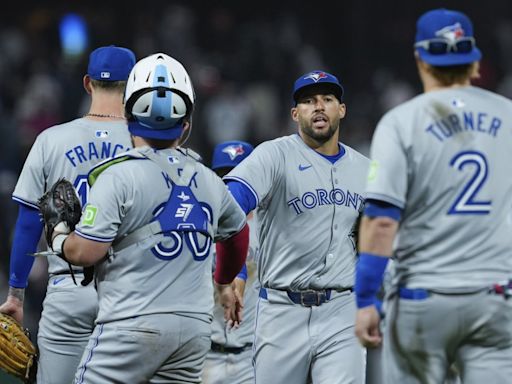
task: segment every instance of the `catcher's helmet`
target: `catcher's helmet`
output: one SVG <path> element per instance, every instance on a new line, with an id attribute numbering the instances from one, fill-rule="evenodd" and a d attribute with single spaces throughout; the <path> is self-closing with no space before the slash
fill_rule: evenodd
<path id="1" fill-rule="evenodd" d="M 125 92 L 125 110 L 130 132 L 135 135 L 147 138 L 170 140 L 179 138 L 183 131 L 184 119 L 190 116 L 194 107 L 195 96 L 192 84 L 189 76 L 182 64 L 173 58 L 163 53 L 157 53 L 140 60 L 134 66 L 129 76 Z"/>

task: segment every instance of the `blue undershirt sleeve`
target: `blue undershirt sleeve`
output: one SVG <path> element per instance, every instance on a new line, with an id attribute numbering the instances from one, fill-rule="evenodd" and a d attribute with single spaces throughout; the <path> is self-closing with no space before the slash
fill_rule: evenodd
<path id="1" fill-rule="evenodd" d="M 364 210 L 364 215 L 370 217 L 388 217 L 396 221 L 400 221 L 402 213 L 402 209 L 392 204 L 382 201 L 371 199 L 367 199 Z"/>
<path id="2" fill-rule="evenodd" d="M 16 288 L 26 288 L 28 282 L 28 278 L 35 259 L 35 257 L 28 255 L 37 251 L 37 247 L 43 228 L 43 224 L 40 218 L 38 210 L 20 203 L 15 229 L 10 258 L 10 271 L 9 286 Z"/>
<path id="3" fill-rule="evenodd" d="M 256 208 L 256 200 L 250 189 L 243 184 L 239 182 L 235 181 L 228 181 L 227 186 L 233 196 L 244 212 L 247 214 Z"/>
<path id="4" fill-rule="evenodd" d="M 244 265 L 239 273 L 236 277 L 245 281 L 247 281 L 248 275 L 247 266 L 245 263 Z"/>

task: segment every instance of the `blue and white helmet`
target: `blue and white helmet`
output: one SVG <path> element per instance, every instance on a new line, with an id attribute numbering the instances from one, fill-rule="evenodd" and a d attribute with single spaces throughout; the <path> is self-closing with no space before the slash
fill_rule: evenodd
<path id="1" fill-rule="evenodd" d="M 125 109 L 128 120 L 129 129 L 132 134 L 140 137 L 165 140 L 171 140 L 179 138 L 183 131 L 184 119 L 191 115 L 195 100 L 195 94 L 191 80 L 183 65 L 178 61 L 163 53 L 157 53 L 144 58 L 136 63 L 129 75 L 125 92 Z"/>

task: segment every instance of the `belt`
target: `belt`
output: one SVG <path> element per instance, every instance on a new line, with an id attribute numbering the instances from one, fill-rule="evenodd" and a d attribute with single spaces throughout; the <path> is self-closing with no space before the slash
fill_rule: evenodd
<path id="1" fill-rule="evenodd" d="M 289 291 L 289 290 L 284 291 L 292 302 L 296 304 L 299 304 L 305 307 L 319 306 L 324 303 L 330 300 L 333 292 L 353 291 L 353 287 L 347 287 L 347 288 L 339 290 L 328 289 L 322 290 Z M 261 288 L 259 292 L 259 297 L 263 298 L 268 300 L 268 293 L 266 288 Z"/>
<path id="2" fill-rule="evenodd" d="M 503 297 L 508 300 L 508 298 L 512 297 L 512 280 L 510 280 L 506 283 L 502 284 L 495 284 L 490 288 L 488 292 L 501 295 L 505 296 Z"/>
<path id="3" fill-rule="evenodd" d="M 415 300 L 424 300 L 428 298 L 430 296 L 430 292 L 428 290 L 420 288 L 414 289 L 403 287 L 399 287 L 398 292 L 399 297 L 404 299 Z"/>
<path id="4" fill-rule="evenodd" d="M 469 291 L 448 293 L 446 292 L 441 292 L 434 290 L 430 290 L 419 288 L 414 289 L 403 287 L 403 286 L 398 288 L 398 295 L 400 298 L 412 300 L 425 300 L 433 293 L 445 295 L 460 295 L 475 294 L 487 290 L 488 293 L 493 294 L 503 295 L 505 299 L 512 297 L 512 279 L 507 282 L 502 284 L 495 284 L 488 288 L 476 288 Z"/>
<path id="5" fill-rule="evenodd" d="M 241 347 L 228 347 L 224 345 L 213 342 L 211 344 L 211 350 L 215 352 L 225 353 L 240 354 L 240 353 L 249 349 L 252 348 L 253 343 L 248 343 Z"/>

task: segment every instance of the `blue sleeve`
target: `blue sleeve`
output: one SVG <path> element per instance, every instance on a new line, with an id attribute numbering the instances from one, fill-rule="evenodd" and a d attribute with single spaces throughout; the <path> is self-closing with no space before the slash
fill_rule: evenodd
<path id="1" fill-rule="evenodd" d="M 402 212 L 402 209 L 392 204 L 383 201 L 372 199 L 368 199 L 365 204 L 364 215 L 370 217 L 388 217 L 397 221 L 400 221 Z"/>
<path id="2" fill-rule="evenodd" d="M 247 214 L 256 208 L 256 201 L 254 196 L 248 187 L 241 183 L 236 181 L 228 181 L 227 186 L 233 196 L 245 213 Z"/>
<path id="3" fill-rule="evenodd" d="M 246 264 L 245 263 L 241 270 L 236 277 L 245 281 L 247 281 L 248 273 Z"/>
<path id="4" fill-rule="evenodd" d="M 36 252 L 38 243 L 43 229 L 43 224 L 40 218 L 38 210 L 23 204 L 19 204 L 19 210 L 14 235 L 10 258 L 10 273 L 9 286 L 16 288 L 26 288 L 28 281 L 28 277 L 34 262 L 35 258 L 29 254 Z"/>

